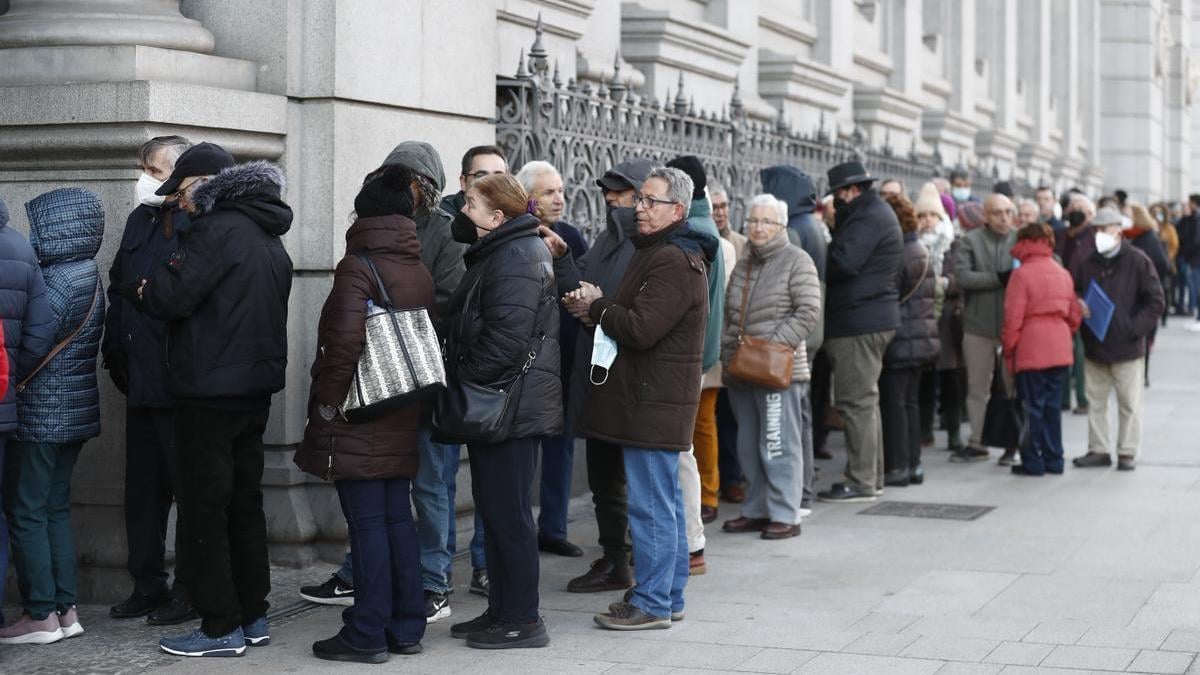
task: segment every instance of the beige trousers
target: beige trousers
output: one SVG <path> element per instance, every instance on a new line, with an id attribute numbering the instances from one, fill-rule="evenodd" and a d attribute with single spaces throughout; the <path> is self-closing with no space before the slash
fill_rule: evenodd
<path id="1" fill-rule="evenodd" d="M 1089 452 L 1109 454 L 1111 448 L 1109 434 L 1108 407 L 1110 394 L 1115 388 L 1118 413 L 1117 453 L 1121 456 L 1136 457 L 1140 444 L 1145 358 L 1140 358 L 1113 364 L 1101 364 L 1085 358 L 1085 378 L 1088 403 Z"/>
<path id="2" fill-rule="evenodd" d="M 995 365 L 996 354 L 1001 345 L 1000 339 L 968 334 L 964 334 L 962 347 L 967 375 L 967 391 L 966 404 L 971 431 L 969 440 L 971 445 L 979 446 L 988 401 L 990 397 Z M 1004 384 L 1005 390 L 1011 394 L 1014 390 L 1012 375 L 1005 370 Z"/>

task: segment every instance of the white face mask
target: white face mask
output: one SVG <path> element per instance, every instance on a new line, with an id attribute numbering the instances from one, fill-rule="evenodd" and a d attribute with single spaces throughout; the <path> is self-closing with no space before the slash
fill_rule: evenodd
<path id="1" fill-rule="evenodd" d="M 164 181 L 159 181 L 144 173 L 138 178 L 135 189 L 138 200 L 142 204 L 150 206 L 161 206 L 165 201 L 165 196 L 159 196 L 154 193 L 163 185 Z"/>
<path id="2" fill-rule="evenodd" d="M 595 328 L 591 361 L 590 379 L 593 385 L 599 386 L 606 383 L 611 367 L 614 362 L 618 352 L 617 343 L 603 331 L 602 327 L 598 323 Z M 603 380 L 596 381 L 595 372 L 597 368 L 604 369 Z"/>
<path id="3" fill-rule="evenodd" d="M 1097 251 L 1102 255 L 1108 256 L 1116 251 L 1119 246 L 1120 241 L 1119 237 L 1107 232 L 1097 232 L 1095 236 L 1095 243 Z"/>
<path id="4" fill-rule="evenodd" d="M 951 189 L 951 194 L 956 202 L 963 202 L 969 200 L 971 193 L 971 189 L 968 187 L 955 187 Z"/>

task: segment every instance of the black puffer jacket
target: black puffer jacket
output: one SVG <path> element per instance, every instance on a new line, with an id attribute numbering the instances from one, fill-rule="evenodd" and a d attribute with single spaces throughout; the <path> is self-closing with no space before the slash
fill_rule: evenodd
<path id="1" fill-rule="evenodd" d="M 828 251 L 826 269 L 827 292 L 825 334 L 826 339 L 856 336 L 898 329 L 900 322 L 897 285 L 903 246 L 901 231 L 894 210 L 872 189 L 867 189 L 837 213 L 836 225 Z"/>
<path id="2" fill-rule="evenodd" d="M 292 210 L 280 197 L 285 182 L 279 168 L 263 160 L 230 167 L 196 189 L 192 199 L 198 207 L 189 230 L 180 233 L 180 246 L 174 255 L 151 276 L 143 292 L 142 309 L 169 321 L 168 348 L 169 389 L 176 402 L 220 408 L 251 409 L 269 405 L 269 396 L 284 387 L 287 356 L 287 310 L 292 278 L 292 263 L 279 238 L 290 229 Z"/>
<path id="3" fill-rule="evenodd" d="M 495 385 L 511 381 L 519 375 L 531 350 L 537 352 L 521 390 L 513 428 L 507 439 L 552 436 L 561 433 L 563 426 L 563 395 L 560 374 L 559 320 L 556 286 L 550 254 L 538 234 L 539 219 L 527 214 L 510 220 L 472 245 L 465 254 L 466 272 L 451 304 L 447 349 L 447 376 L 482 385 Z M 452 430 L 440 429 L 438 434 L 445 440 L 453 440 Z"/>
<path id="4" fill-rule="evenodd" d="M 938 357 L 940 350 L 939 328 L 935 313 L 935 293 L 937 281 L 927 250 L 915 233 L 904 233 L 903 238 L 904 244 L 903 261 L 898 284 L 901 298 L 900 311 L 901 323 L 884 356 L 884 366 L 888 368 L 906 368 L 930 364 Z"/>

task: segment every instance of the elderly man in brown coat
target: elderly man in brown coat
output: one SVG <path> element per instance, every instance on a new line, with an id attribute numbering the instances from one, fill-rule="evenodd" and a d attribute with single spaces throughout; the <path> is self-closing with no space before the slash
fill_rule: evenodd
<path id="1" fill-rule="evenodd" d="M 596 325 L 593 370 L 607 369 L 607 378 L 594 376 L 592 389 L 579 433 L 621 446 L 628 485 L 628 505 L 637 583 L 627 601 L 616 603 L 594 619 L 602 627 L 620 630 L 670 628 L 672 619 L 682 618 L 689 566 L 686 524 L 679 478 L 679 453 L 689 451 L 700 395 L 703 337 L 708 311 L 707 269 L 718 253 L 718 240 L 691 228 L 685 220 L 694 193 L 691 179 L 679 169 L 653 169 L 637 197 L 635 253 L 613 298 L 602 297 L 599 288 L 585 283 L 567 299 L 574 314 Z M 615 360 L 601 358 L 615 353 Z"/>

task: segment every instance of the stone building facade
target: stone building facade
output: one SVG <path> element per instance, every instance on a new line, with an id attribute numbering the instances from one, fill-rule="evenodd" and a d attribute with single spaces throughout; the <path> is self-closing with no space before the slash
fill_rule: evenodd
<path id="1" fill-rule="evenodd" d="M 27 228 L 22 203 L 55 186 L 80 185 L 101 195 L 109 228 L 100 264 L 110 261 L 126 214 L 133 208 L 137 145 L 152 136 L 174 133 L 222 144 L 239 157 L 278 161 L 287 173 L 296 222 L 284 241 L 296 264 L 290 319 L 289 386 L 273 402 L 265 483 L 274 556 L 294 565 L 339 556 L 344 527 L 332 490 L 296 472 L 289 459 L 302 434 L 316 319 L 339 257 L 357 184 L 400 139 L 427 139 L 440 150 L 454 190 L 458 159 L 467 147 L 496 141 L 498 83 L 528 69 L 536 38 L 543 80 L 598 93 L 618 89 L 641 103 L 719 125 L 729 118 L 808 143 L 872 151 L 898 167 L 906 162 L 936 170 L 967 165 L 983 182 L 1006 177 L 1031 185 L 1123 188 L 1139 199 L 1177 198 L 1189 191 L 1193 165 L 1200 176 L 1200 152 L 1192 152 L 1194 71 L 1191 33 L 1200 23 L 1193 0 L 334 0 L 0 0 L 0 197 L 9 202 L 14 228 Z M 123 590 L 123 400 L 104 380 L 104 434 L 88 444 L 79 462 L 74 491 L 79 547 L 92 596 Z"/>

